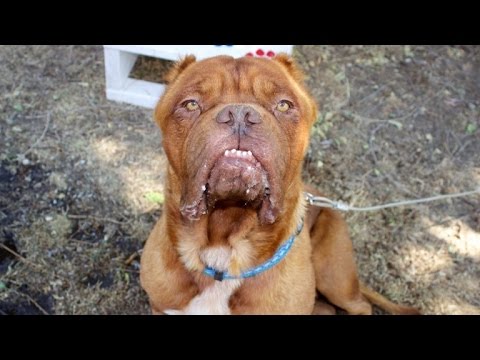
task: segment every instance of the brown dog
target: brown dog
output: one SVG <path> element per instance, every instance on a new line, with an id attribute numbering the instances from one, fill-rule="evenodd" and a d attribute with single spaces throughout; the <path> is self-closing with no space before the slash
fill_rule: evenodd
<path id="1" fill-rule="evenodd" d="M 368 314 L 372 312 L 371 302 L 393 313 L 405 314 L 418 313 L 415 309 L 394 304 L 359 284 L 352 246 L 345 222 L 339 214 L 332 210 L 307 207 L 304 191 L 319 194 L 314 189 L 305 186 L 301 179 L 302 162 L 308 145 L 310 131 L 317 114 L 316 105 L 302 84 L 303 76 L 290 57 L 280 54 L 272 60 L 221 56 L 197 62 L 192 55 L 178 63 L 168 76 L 169 86 L 156 109 L 155 115 L 164 137 L 164 147 L 168 160 L 164 212 L 146 243 L 141 264 L 141 284 L 148 294 L 154 314 L 312 314 L 317 290 L 332 304 L 352 314 Z M 335 313 L 335 308 L 326 302 L 320 302 L 315 313 Z"/>

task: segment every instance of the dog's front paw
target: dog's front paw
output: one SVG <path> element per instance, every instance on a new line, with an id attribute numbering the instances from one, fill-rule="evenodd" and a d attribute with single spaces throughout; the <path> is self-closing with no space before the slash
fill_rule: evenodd
<path id="1" fill-rule="evenodd" d="M 162 312 L 166 315 L 185 315 L 184 311 L 180 310 L 167 309 Z"/>

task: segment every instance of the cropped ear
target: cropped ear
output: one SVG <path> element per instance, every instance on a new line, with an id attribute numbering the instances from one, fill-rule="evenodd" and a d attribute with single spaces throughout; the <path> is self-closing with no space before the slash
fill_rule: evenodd
<path id="1" fill-rule="evenodd" d="M 189 66 L 196 62 L 196 57 L 193 55 L 187 55 L 187 56 L 174 64 L 174 65 L 165 76 L 165 81 L 169 84 L 173 83 L 178 77 L 181 73 L 185 71 Z"/>
<path id="2" fill-rule="evenodd" d="M 305 77 L 304 73 L 299 68 L 297 64 L 293 58 L 288 55 L 284 53 L 281 53 L 276 56 L 272 59 L 284 67 L 289 73 L 297 82 L 301 83 L 304 81 Z"/>

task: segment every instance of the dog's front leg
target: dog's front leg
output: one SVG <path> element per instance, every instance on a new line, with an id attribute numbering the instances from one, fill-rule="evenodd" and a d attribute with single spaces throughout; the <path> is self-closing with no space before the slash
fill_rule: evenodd
<path id="1" fill-rule="evenodd" d="M 222 281 L 215 281 L 204 289 L 201 293 L 194 297 L 184 309 L 180 310 L 176 310 L 170 309 L 164 310 L 164 313 L 168 315 L 230 315 L 231 313 L 229 306 L 229 301 L 231 296 L 238 288 L 241 284 L 243 280 L 226 280 Z"/>

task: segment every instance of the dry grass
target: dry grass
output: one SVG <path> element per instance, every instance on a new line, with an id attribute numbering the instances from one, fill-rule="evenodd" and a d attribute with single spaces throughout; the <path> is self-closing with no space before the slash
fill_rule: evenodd
<path id="1" fill-rule="evenodd" d="M 0 65 L 0 243 L 16 253 L 0 248 L 0 313 L 111 314 L 148 314 L 147 300 L 138 283 L 138 258 L 132 255 L 141 248 L 162 208 L 148 194 L 161 193 L 165 158 L 161 148 L 159 132 L 153 123 L 151 111 L 106 101 L 104 95 L 103 53 L 100 46 L 0 46 Z M 305 168 L 305 177 L 331 196 L 360 206 L 476 188 L 480 183 L 480 62 L 480 48 L 468 46 L 298 46 L 295 55 L 308 75 L 307 82 L 321 106 L 321 113 L 312 135 L 312 142 Z M 474 196 L 464 199 L 370 213 L 347 214 L 362 279 L 372 287 L 396 301 L 418 306 L 427 314 L 480 314 L 480 197 Z M 166 66 L 144 58 L 134 71 L 137 76 L 158 80 Z"/>

